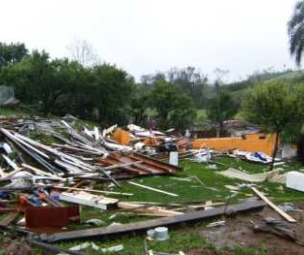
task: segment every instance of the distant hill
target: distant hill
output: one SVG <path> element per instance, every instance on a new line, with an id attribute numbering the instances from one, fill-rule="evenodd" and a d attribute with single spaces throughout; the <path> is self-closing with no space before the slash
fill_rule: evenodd
<path id="1" fill-rule="evenodd" d="M 238 82 L 236 82 L 225 85 L 226 89 L 234 95 L 237 100 L 241 100 L 242 96 L 246 93 L 247 89 L 253 86 L 258 83 L 271 81 L 275 79 L 284 79 L 288 80 L 295 79 L 300 79 L 303 77 L 304 80 L 304 70 L 295 71 L 289 70 L 285 71 L 279 72 L 270 72 L 256 73 L 252 75 L 251 75 L 245 80 Z"/>

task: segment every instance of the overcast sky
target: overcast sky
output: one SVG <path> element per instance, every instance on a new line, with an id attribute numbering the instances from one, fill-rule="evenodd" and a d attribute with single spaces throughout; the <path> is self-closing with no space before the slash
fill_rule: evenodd
<path id="1" fill-rule="evenodd" d="M 85 40 L 91 44 L 102 61 L 112 63 L 125 70 L 139 80 L 140 76 L 158 71 L 166 71 L 173 67 L 181 67 L 192 66 L 198 68 L 210 78 L 214 77 L 214 69 L 219 68 L 230 72 L 223 78 L 227 81 L 243 79 L 255 71 L 271 68 L 278 70 L 295 67 L 288 51 L 287 23 L 292 13 L 296 0 L 162 0 L 30 0 L 1 0 L 0 29 L 0 40 L 7 43 L 14 42 L 24 42 L 29 49 L 45 49 L 53 58 L 57 57 L 72 56 L 67 47 L 77 40 Z"/>

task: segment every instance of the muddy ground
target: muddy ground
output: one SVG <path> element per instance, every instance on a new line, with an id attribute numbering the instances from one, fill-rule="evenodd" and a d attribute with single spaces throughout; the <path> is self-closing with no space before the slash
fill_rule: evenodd
<path id="1" fill-rule="evenodd" d="M 295 223 L 289 223 L 283 219 L 273 210 L 267 206 L 260 211 L 234 215 L 227 217 L 223 216 L 220 220 L 225 220 L 225 225 L 216 227 L 206 228 L 207 227 L 198 228 L 199 234 L 213 244 L 216 249 L 194 249 L 190 250 L 184 249 L 185 254 L 190 255 L 222 255 L 245 254 L 235 252 L 234 247 L 241 247 L 248 251 L 247 255 L 295 255 L 304 255 L 304 202 L 292 204 L 293 211 L 287 213 L 298 221 Z M 35 254 L 35 251 L 28 246 L 24 241 L 20 240 L 5 239 L 1 241 L 1 254 L 10 255 L 24 255 Z M 270 231 L 265 232 L 255 231 L 254 226 L 265 226 L 264 218 L 278 219 L 279 228 L 276 229 L 271 226 Z M 251 249 L 255 249 L 255 253 L 250 253 Z"/>
<path id="2" fill-rule="evenodd" d="M 287 213 L 298 221 L 295 223 L 287 223 L 287 221 L 282 219 L 276 212 L 267 206 L 262 211 L 233 216 L 235 217 L 224 218 L 226 225 L 222 226 L 200 229 L 200 235 L 214 245 L 219 250 L 209 249 L 199 249 L 184 251 L 188 255 L 196 255 L 200 254 L 209 255 L 231 255 L 236 253 L 235 251 L 231 251 L 235 246 L 244 247 L 244 250 L 256 249 L 256 255 L 260 254 L 279 255 L 304 255 L 304 203 L 293 203 L 293 211 Z M 266 224 L 263 219 L 267 217 L 271 217 L 271 219 L 278 219 L 277 228 L 275 228 Z M 254 227 L 267 225 L 267 231 L 267 232 L 254 231 Z"/>

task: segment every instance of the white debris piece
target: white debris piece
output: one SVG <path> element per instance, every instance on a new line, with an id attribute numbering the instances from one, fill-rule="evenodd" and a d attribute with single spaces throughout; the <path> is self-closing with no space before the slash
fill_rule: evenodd
<path id="1" fill-rule="evenodd" d="M 101 248 L 98 246 L 93 242 L 86 242 L 81 244 L 70 248 L 69 250 L 72 251 L 78 251 L 89 248 L 90 246 L 93 250 L 100 251 L 103 253 L 114 252 L 118 252 L 124 249 L 124 246 L 122 245 L 118 245 L 110 247 L 105 248 Z"/>
<path id="2" fill-rule="evenodd" d="M 286 174 L 286 187 L 300 191 L 304 192 L 304 174 L 296 171 L 291 171 Z"/>

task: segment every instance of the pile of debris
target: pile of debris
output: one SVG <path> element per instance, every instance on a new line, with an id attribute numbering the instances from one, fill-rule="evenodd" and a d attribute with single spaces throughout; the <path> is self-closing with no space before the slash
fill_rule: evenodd
<path id="1" fill-rule="evenodd" d="M 266 204 L 262 201 L 252 200 L 240 204 L 223 206 L 210 209 L 199 210 L 190 212 L 160 207 L 156 204 L 123 201 L 108 196 L 130 196 L 134 194 L 122 192 L 114 192 L 111 187 L 121 187 L 119 180 L 127 180 L 128 184 L 174 197 L 179 195 L 138 183 L 130 180 L 135 177 L 173 174 L 183 169 L 176 164 L 167 163 L 168 157 L 176 156 L 177 149 L 179 157 L 192 157 L 199 162 L 212 161 L 213 151 L 208 149 L 199 151 L 187 150 L 189 143 L 186 137 L 176 137 L 158 131 L 146 130 L 134 125 L 128 125 L 129 132 L 120 129 L 116 125 L 104 130 L 100 131 L 98 127 L 91 127 L 80 125 L 74 118 L 70 117 L 59 120 L 4 118 L 0 119 L 0 158 L 0 212 L 6 215 L 0 219 L 0 229 L 18 236 L 25 236 L 27 242 L 35 246 L 58 252 L 65 252 L 69 254 L 83 254 L 77 251 L 85 247 L 92 247 L 103 252 L 105 248 L 96 247 L 94 243 L 87 242 L 80 247 L 75 247 L 69 251 L 44 243 L 58 241 L 110 235 L 147 230 L 158 227 L 199 220 L 222 215 L 231 211 L 238 212 L 261 208 Z M 98 219 L 91 219 L 87 224 L 98 226 L 94 228 L 88 227 L 78 230 L 72 230 L 75 224 L 81 225 L 81 212 L 82 206 L 86 206 L 106 210 L 117 209 L 125 211 L 131 211 L 137 215 L 150 215 L 162 218 L 119 225 L 100 226 L 104 224 Z M 123 248 L 119 246 L 112 251 Z"/>
<path id="2" fill-rule="evenodd" d="M 0 221 L 0 226 L 5 229 L 22 214 L 24 217 L 18 222 L 19 226 L 25 225 L 27 231 L 44 232 L 47 227 L 57 231 L 67 227 L 70 222 L 80 222 L 80 205 L 90 206 L 106 210 L 111 207 L 133 209 L 139 213 L 165 216 L 182 214 L 181 213 L 149 207 L 148 208 L 132 203 L 121 202 L 117 199 L 103 196 L 111 194 L 123 196 L 130 196 L 134 194 L 106 190 L 81 188 L 84 183 L 105 183 L 108 187 L 115 186 L 120 187 L 118 180 L 150 175 L 171 174 L 182 170 L 181 167 L 164 162 L 138 152 L 132 146 L 120 144 L 112 140 L 112 134 L 116 127 L 112 127 L 101 132 L 96 126 L 91 129 L 85 126 L 80 127 L 78 131 L 75 127 L 77 123 L 74 118 L 57 120 L 6 118 L 0 118 L 0 132 L 1 136 L 0 149 L 1 160 L 0 175 L 0 212 L 9 214 Z M 73 206 L 65 206 L 64 201 L 75 205 Z M 129 184 L 147 187 L 130 181 Z"/>

